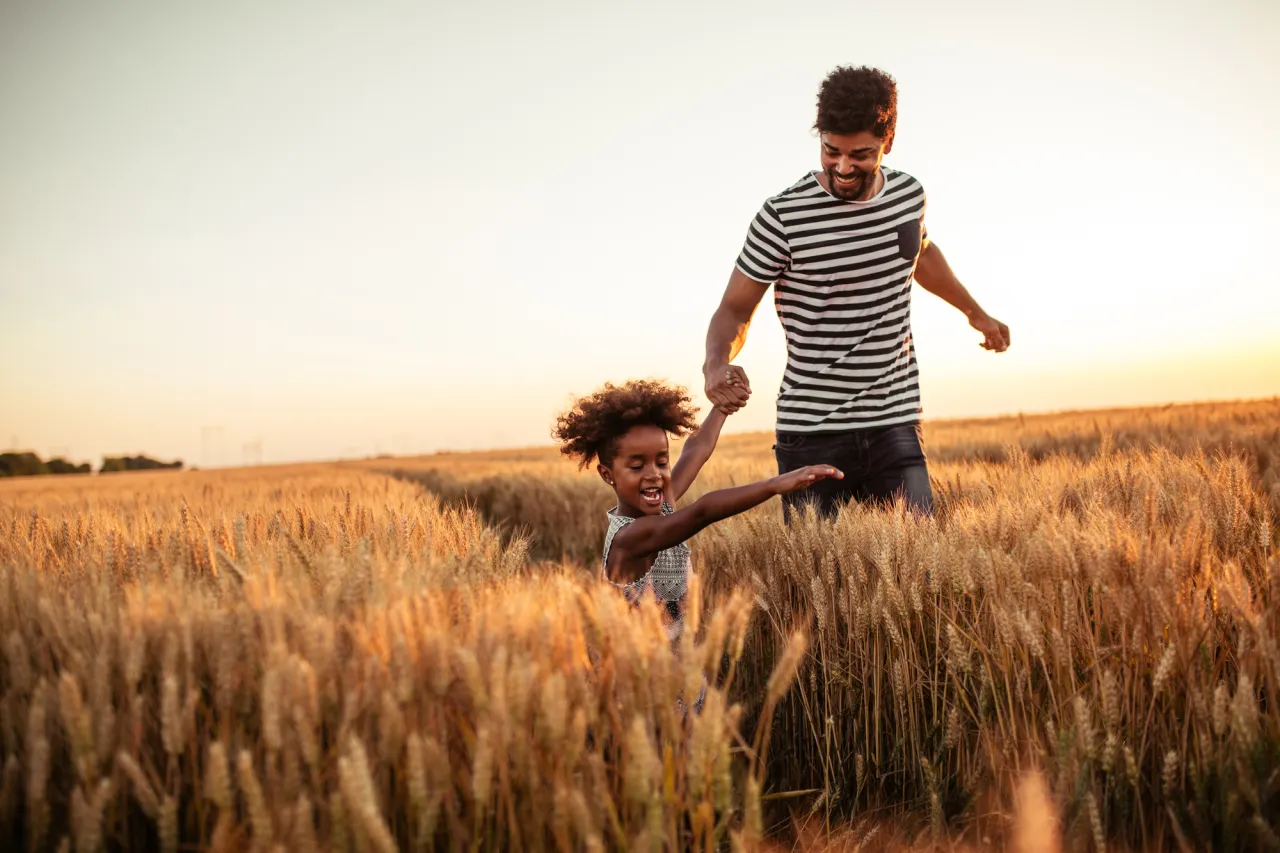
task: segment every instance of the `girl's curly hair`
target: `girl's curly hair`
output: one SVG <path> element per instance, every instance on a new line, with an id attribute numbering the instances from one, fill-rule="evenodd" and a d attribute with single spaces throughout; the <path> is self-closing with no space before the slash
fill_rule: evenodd
<path id="1" fill-rule="evenodd" d="M 821 84 L 817 102 L 817 115 L 815 127 L 818 131 L 844 135 L 867 131 L 884 140 L 886 150 L 891 148 L 896 128 L 897 110 L 897 90 L 894 78 L 881 70 L 865 67 L 856 68 L 841 66 L 833 70 Z"/>
<path id="2" fill-rule="evenodd" d="M 591 395 L 578 399 L 570 410 L 558 415 L 552 434 L 560 444 L 561 453 L 578 460 L 580 469 L 585 469 L 595 457 L 604 465 L 612 464 L 618 439 L 632 428 L 641 425 L 654 425 L 677 437 L 693 432 L 697 429 L 696 412 L 686 388 L 670 386 L 657 380 L 632 380 L 618 387 L 609 382 Z"/>

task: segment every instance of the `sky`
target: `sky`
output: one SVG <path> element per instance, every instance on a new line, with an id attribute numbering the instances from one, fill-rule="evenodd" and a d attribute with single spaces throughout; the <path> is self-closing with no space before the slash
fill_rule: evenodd
<path id="1" fill-rule="evenodd" d="M 0 0 L 0 444 L 97 462 L 104 454 L 141 453 L 206 466 L 546 444 L 555 413 L 604 382 L 651 375 L 689 386 L 700 406 L 705 330 L 759 204 L 819 165 L 813 112 L 819 82 L 836 65 L 877 65 L 898 79 L 900 119 L 888 165 L 919 177 L 928 192 L 928 232 L 984 309 L 1011 327 L 1011 349 L 989 354 L 958 312 L 916 287 L 912 311 L 925 418 L 1280 395 L 1280 282 L 1267 250 L 1280 226 L 1280 5 L 1273 0 L 992 2 L 666 2 L 184 2 Z M 740 359 L 756 393 L 725 431 L 772 429 L 786 348 L 767 294 Z"/>

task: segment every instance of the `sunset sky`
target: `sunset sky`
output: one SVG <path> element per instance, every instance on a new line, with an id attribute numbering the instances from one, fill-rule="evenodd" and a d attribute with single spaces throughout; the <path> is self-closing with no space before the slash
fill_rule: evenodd
<path id="1" fill-rule="evenodd" d="M 260 442 L 264 462 L 546 443 L 555 411 L 604 381 L 654 375 L 692 386 L 700 403 L 705 329 L 758 205 L 819 165 L 813 108 L 820 80 L 839 63 L 886 68 L 900 84 L 899 140 L 885 164 L 915 174 L 928 190 L 928 231 L 983 307 L 1011 327 L 1012 348 L 989 354 L 958 312 L 917 287 L 912 311 L 926 418 L 1280 394 L 1280 277 L 1271 250 L 1280 226 L 1280 4 L 1272 0 L 992 2 L 334 2 L 64 2 L 3 0 L 0 21 L 0 444 L 98 462 L 103 454 L 140 452 L 199 465 L 240 464 L 246 442 Z M 786 350 L 768 294 L 741 359 L 756 395 L 727 430 L 770 429 Z"/>

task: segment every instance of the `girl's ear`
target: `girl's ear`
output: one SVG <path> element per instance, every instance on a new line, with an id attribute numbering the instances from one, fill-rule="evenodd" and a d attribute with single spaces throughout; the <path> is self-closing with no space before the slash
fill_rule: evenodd
<path id="1" fill-rule="evenodd" d="M 614 479 L 611 470 L 602 463 L 597 465 L 598 472 L 602 478 L 608 485 L 613 486 L 615 485 Z"/>

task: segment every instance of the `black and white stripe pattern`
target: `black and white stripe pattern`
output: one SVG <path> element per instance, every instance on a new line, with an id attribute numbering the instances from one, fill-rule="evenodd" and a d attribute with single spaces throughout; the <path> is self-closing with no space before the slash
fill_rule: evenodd
<path id="1" fill-rule="evenodd" d="M 917 421 L 921 412 L 916 359 L 910 331 L 911 280 L 920 251 L 927 239 L 923 224 L 926 197 L 921 183 L 904 172 L 883 168 L 884 184 L 880 194 L 865 202 L 841 201 L 822 188 L 815 172 L 765 202 L 750 228 L 736 267 L 744 274 L 761 283 L 774 283 L 775 305 L 787 338 L 788 359 L 777 402 L 777 429 L 784 432 L 829 432 Z"/>

